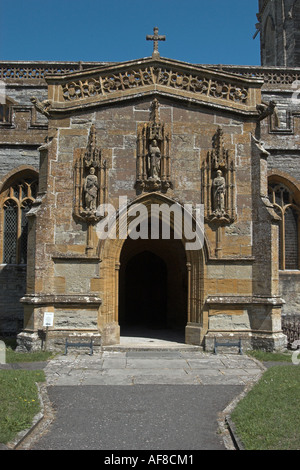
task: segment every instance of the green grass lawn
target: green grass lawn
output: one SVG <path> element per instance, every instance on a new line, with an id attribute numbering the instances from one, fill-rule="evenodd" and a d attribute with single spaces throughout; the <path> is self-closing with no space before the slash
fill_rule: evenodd
<path id="1" fill-rule="evenodd" d="M 40 351 L 24 353 L 18 352 L 9 347 L 6 350 L 6 363 L 30 362 L 41 362 L 46 361 L 53 357 L 53 353 L 52 353 L 48 351 Z"/>
<path id="2" fill-rule="evenodd" d="M 16 348 L 17 344 L 15 338 L 6 337 L 0 337 L 0 340 L 4 341 L 6 345 L 6 363 L 32 362 L 39 362 L 46 361 L 50 359 L 55 356 L 55 353 L 39 350 L 41 351 L 29 352 L 26 353 L 22 352 L 16 352 Z"/>
<path id="3" fill-rule="evenodd" d="M 6 370 L 2 369 L 0 373 L 0 442 L 5 444 L 14 439 L 19 432 L 30 427 L 34 417 L 40 410 L 40 406 L 36 382 L 41 382 L 45 380 L 45 376 L 42 370 L 29 371 L 25 370 Z M 49 352 L 40 351 L 29 353 L 15 352 L 16 343 L 14 339 L 10 338 L 1 338 L 6 343 L 6 363 L 14 363 L 40 361 L 46 361 L 53 357 L 53 353 Z"/>
<path id="4" fill-rule="evenodd" d="M 288 365 L 286 366 L 276 366 L 272 367 L 265 372 L 260 380 L 246 396 L 246 397 L 239 402 L 232 414 L 231 418 L 235 425 L 238 437 L 242 440 L 246 450 L 300 450 L 300 435 L 299 431 L 300 415 L 300 365 Z"/>
<path id="5" fill-rule="evenodd" d="M 35 382 L 41 382 L 45 380 L 44 372 L 40 370 L 33 371 L 21 370 L 0 370 L 0 442 L 5 444 L 14 439 L 19 432 L 30 427 L 34 417 L 40 410 L 40 405 L 38 397 L 38 390 Z"/>
<path id="6" fill-rule="evenodd" d="M 292 353 L 291 351 L 281 352 L 266 352 L 262 350 L 254 350 L 250 351 L 247 351 L 247 355 L 248 355 L 257 359 L 262 362 L 266 361 L 279 362 L 286 362 L 291 363 L 292 361 Z"/>

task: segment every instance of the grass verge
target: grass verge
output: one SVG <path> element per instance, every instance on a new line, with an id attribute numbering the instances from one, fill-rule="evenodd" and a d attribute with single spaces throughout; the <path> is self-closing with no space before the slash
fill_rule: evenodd
<path id="1" fill-rule="evenodd" d="M 30 427 L 34 417 L 40 410 L 40 405 L 36 383 L 45 381 L 45 376 L 42 370 L 29 371 L 25 370 L 0 370 L 0 401 L 1 405 L 0 410 L 0 442 L 5 444 L 14 439 L 19 432 Z"/>
<path id="2" fill-rule="evenodd" d="M 300 412 L 299 400 L 300 396 L 300 366 L 290 365 L 288 366 L 276 366 L 272 367 L 265 372 L 260 380 L 246 396 L 243 400 L 240 401 L 230 417 L 236 426 L 237 434 L 245 446 L 246 450 L 300 450 L 300 436 L 299 432 Z"/>
<path id="3" fill-rule="evenodd" d="M 53 353 L 48 351 L 40 351 L 24 353 L 15 351 L 9 347 L 6 350 L 6 362 L 9 363 L 30 362 L 41 362 L 46 361 L 52 358 L 53 357 Z"/>
<path id="4" fill-rule="evenodd" d="M 6 363 L 34 362 L 41 362 L 46 361 L 54 357 L 55 353 L 47 351 L 41 351 L 43 350 L 38 351 L 25 353 L 23 352 L 16 352 L 16 347 L 17 345 L 16 338 L 12 337 L 0 337 L 0 340 L 4 341 L 6 348 Z"/>
<path id="5" fill-rule="evenodd" d="M 266 362 L 270 361 L 275 362 L 287 362 L 291 363 L 292 361 L 292 353 L 291 351 L 281 352 L 266 352 L 262 350 L 250 350 L 252 351 L 247 351 L 247 355 L 251 357 L 253 357 L 262 362 Z"/>

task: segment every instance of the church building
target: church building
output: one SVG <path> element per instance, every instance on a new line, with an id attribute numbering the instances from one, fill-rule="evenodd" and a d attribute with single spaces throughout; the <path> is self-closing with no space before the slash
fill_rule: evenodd
<path id="1" fill-rule="evenodd" d="M 259 0 L 257 31 L 261 41 L 261 66 L 199 65 L 161 57 L 158 44 L 165 39 L 156 29 L 147 37 L 154 45 L 151 57 L 117 63 L 93 62 L 0 62 L 0 79 L 5 85 L 6 97 L 0 108 L 0 334 L 18 334 L 19 348 L 36 351 L 44 344 L 47 327 L 47 348 L 63 350 L 66 338 L 92 338 L 96 344 L 117 345 L 124 331 L 132 328 L 183 331 L 185 342 L 212 351 L 215 337 L 241 339 L 244 349 L 278 350 L 286 346 L 286 337 L 282 331 L 282 316 L 299 315 L 300 295 L 300 251 L 299 246 L 300 174 L 300 6 L 296 0 Z M 46 327 L 45 316 L 52 319 Z"/>

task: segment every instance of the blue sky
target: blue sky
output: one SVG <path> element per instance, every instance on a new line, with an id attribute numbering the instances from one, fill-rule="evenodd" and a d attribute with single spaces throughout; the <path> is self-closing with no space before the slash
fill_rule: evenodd
<path id="1" fill-rule="evenodd" d="M 152 34 L 154 25 L 159 28 L 159 34 L 166 35 L 166 41 L 159 44 L 159 50 L 162 57 L 185 61 L 190 63 L 256 65 L 260 65 L 259 36 L 253 39 L 258 8 L 258 0 L 35 0 L 0 0 L 0 60 L 106 61 L 123 61 L 152 56 L 153 43 L 145 40 L 146 34 Z"/>

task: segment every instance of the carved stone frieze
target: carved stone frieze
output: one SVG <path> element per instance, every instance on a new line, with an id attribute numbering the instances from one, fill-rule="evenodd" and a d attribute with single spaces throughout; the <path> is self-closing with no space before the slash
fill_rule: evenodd
<path id="1" fill-rule="evenodd" d="M 248 88 L 232 83 L 228 78 L 223 80 L 213 79 L 209 74 L 204 71 L 196 73 L 179 71 L 170 67 L 146 66 L 148 67 L 139 67 L 128 70 L 108 74 L 98 75 L 84 79 L 72 80 L 62 85 L 63 97 L 64 101 L 72 101 L 91 97 L 99 95 L 105 96 L 114 92 L 151 85 L 160 85 L 186 91 L 198 95 L 204 95 L 208 97 L 216 98 L 237 103 L 247 104 L 248 96 Z"/>
<path id="2" fill-rule="evenodd" d="M 98 221 L 96 213 L 97 207 L 107 201 L 107 165 L 101 154 L 101 150 L 97 147 L 95 126 L 91 125 L 88 142 L 86 149 L 79 149 L 79 155 L 75 161 L 74 172 L 74 215 L 84 221 L 91 223 Z"/>
<path id="3" fill-rule="evenodd" d="M 159 104 L 157 99 L 153 99 L 150 121 L 139 126 L 137 140 L 137 178 L 135 188 L 140 191 L 155 191 L 160 190 L 165 192 L 172 187 L 170 161 L 170 134 L 165 124 L 159 121 Z"/>
<path id="4" fill-rule="evenodd" d="M 207 153 L 207 157 L 202 164 L 202 202 L 204 206 L 206 222 L 231 223 L 235 220 L 236 209 L 235 204 L 235 165 L 233 152 L 225 148 L 223 136 L 223 131 L 220 126 L 213 138 L 213 149 Z"/>

